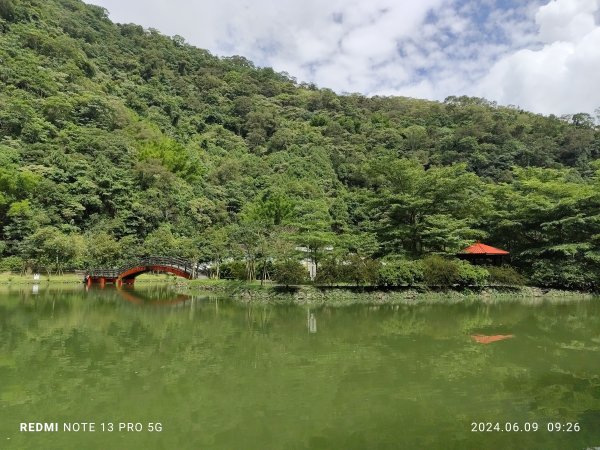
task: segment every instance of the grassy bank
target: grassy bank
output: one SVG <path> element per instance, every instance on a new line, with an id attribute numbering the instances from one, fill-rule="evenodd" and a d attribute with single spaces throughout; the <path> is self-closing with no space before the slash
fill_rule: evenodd
<path id="1" fill-rule="evenodd" d="M 83 281 L 83 276 L 75 273 L 67 273 L 60 275 L 54 275 L 41 274 L 40 279 L 35 281 L 32 274 L 28 275 L 16 274 L 9 272 L 4 272 L 0 274 L 0 285 L 22 285 L 45 284 L 81 284 Z M 157 275 L 151 274 L 144 274 L 137 277 L 136 283 L 176 283 L 179 279 L 171 275 L 167 275 L 161 274 Z"/>
<path id="2" fill-rule="evenodd" d="M 285 287 L 272 284 L 248 283 L 240 281 L 220 280 L 194 280 L 183 284 L 192 294 L 230 297 L 243 302 L 250 302 L 276 304 L 282 303 L 289 304 L 340 305 L 363 304 L 392 304 L 447 303 L 454 303 L 468 301 L 481 301 L 492 302 L 521 300 L 528 303 L 535 303 L 547 300 L 558 301 L 566 301 L 594 298 L 593 294 L 575 291 L 550 290 L 523 286 L 497 286 L 474 289 L 446 290 L 433 290 L 425 288 L 410 288 L 398 290 L 380 290 L 373 288 L 357 288 L 353 286 L 326 287 L 306 286 Z"/>
<path id="3" fill-rule="evenodd" d="M 19 284 L 23 285 L 30 284 L 67 284 L 82 283 L 82 276 L 72 273 L 68 273 L 60 275 L 53 275 L 41 274 L 40 279 L 35 281 L 32 274 L 28 275 L 14 274 L 9 272 L 5 272 L 0 274 L 0 284 L 6 285 L 15 284 Z"/>

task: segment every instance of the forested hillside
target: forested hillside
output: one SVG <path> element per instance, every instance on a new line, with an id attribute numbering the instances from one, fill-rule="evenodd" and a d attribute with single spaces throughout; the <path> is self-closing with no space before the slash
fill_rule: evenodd
<path id="1" fill-rule="evenodd" d="M 292 270 L 302 256 L 295 247 L 305 246 L 318 263 L 321 282 L 333 281 L 340 273 L 357 282 L 407 283 L 424 270 L 415 261 L 432 254 L 451 254 L 477 239 L 511 251 L 513 265 L 534 283 L 547 286 L 594 288 L 600 275 L 600 132 L 591 115 L 581 113 L 566 117 L 543 116 L 473 98 L 449 97 L 444 103 L 397 97 L 366 97 L 356 94 L 339 95 L 254 64 L 241 57 L 219 58 L 187 44 L 181 37 L 167 37 L 136 25 L 113 25 L 106 11 L 76 0 L 0 0 L 0 252 L 3 269 L 44 268 L 49 270 L 117 265 L 136 255 L 178 255 L 212 263 L 214 268 L 233 257 L 249 279 L 268 275 L 274 262 L 282 273 Z M 235 276 L 236 262 L 222 268 Z M 442 261 L 429 257 L 430 267 Z"/>

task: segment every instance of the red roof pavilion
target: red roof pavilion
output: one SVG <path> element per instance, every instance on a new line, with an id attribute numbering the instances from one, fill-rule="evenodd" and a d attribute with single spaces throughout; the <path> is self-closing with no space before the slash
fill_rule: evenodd
<path id="1" fill-rule="evenodd" d="M 490 246 L 489 246 L 478 241 L 477 242 L 466 248 L 460 254 L 466 254 L 487 256 L 496 255 L 508 255 L 510 252 Z"/>

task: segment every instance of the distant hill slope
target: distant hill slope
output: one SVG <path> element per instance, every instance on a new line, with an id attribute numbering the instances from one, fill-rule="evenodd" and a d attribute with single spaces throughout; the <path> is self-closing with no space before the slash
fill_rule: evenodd
<path id="1" fill-rule="evenodd" d="M 59 258 L 73 265 L 98 264 L 141 252 L 181 253 L 193 247 L 202 249 L 197 257 L 210 259 L 208 244 L 181 244 L 200 235 L 230 242 L 237 226 L 247 230 L 251 224 L 268 222 L 277 227 L 287 225 L 287 236 L 301 243 L 316 239 L 357 254 L 358 242 L 373 244 L 359 250 L 373 256 L 418 256 L 430 252 L 451 252 L 478 236 L 515 251 L 516 263 L 530 268 L 533 259 L 579 255 L 588 263 L 592 239 L 598 233 L 590 218 L 596 183 L 594 162 L 600 156 L 600 133 L 589 114 L 578 114 L 563 118 L 541 116 L 476 98 L 452 97 L 442 103 L 408 98 L 338 95 L 253 64 L 242 57 L 220 58 L 186 44 L 181 37 L 170 38 L 136 25 L 113 25 L 104 9 L 75 0 L 0 0 L 0 249 L 6 257 L 18 257 L 37 262 L 57 254 L 35 249 L 38 244 L 67 236 L 73 243 L 80 239 L 86 251 L 71 255 L 61 249 Z M 561 218 L 582 217 L 585 225 L 572 225 L 540 226 Z M 576 245 L 567 251 L 554 249 L 562 244 Z M 228 238 L 217 236 L 228 226 Z"/>

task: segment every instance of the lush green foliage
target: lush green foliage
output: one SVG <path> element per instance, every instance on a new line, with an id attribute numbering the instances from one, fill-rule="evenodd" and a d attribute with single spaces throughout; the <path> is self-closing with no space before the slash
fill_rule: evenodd
<path id="1" fill-rule="evenodd" d="M 420 284 L 424 281 L 423 265 L 421 261 L 414 261 L 399 259 L 395 260 L 385 261 L 381 267 L 379 273 L 379 284 L 383 286 L 412 286 Z"/>
<path id="2" fill-rule="evenodd" d="M 274 267 L 274 280 L 280 284 L 287 286 L 300 284 L 306 281 L 308 277 L 306 269 L 297 261 L 293 259 L 288 259 L 277 262 Z"/>
<path id="3" fill-rule="evenodd" d="M 490 282 L 494 284 L 507 285 L 517 286 L 526 284 L 526 279 L 512 267 L 508 266 L 490 266 L 486 268 L 489 274 L 489 278 Z"/>
<path id="4" fill-rule="evenodd" d="M 477 286 L 485 284 L 489 277 L 489 273 L 487 269 L 483 267 L 474 265 L 462 260 L 445 258 L 438 255 L 432 255 L 423 259 L 422 264 L 424 282 L 429 286 L 445 287 L 460 286 Z"/>
<path id="5" fill-rule="evenodd" d="M 511 251 L 513 266 L 541 285 L 594 288 L 600 275 L 600 177 L 596 161 L 600 155 L 600 131 L 588 114 L 549 118 L 476 98 L 452 97 L 443 103 L 396 97 L 366 97 L 356 94 L 338 95 L 253 64 L 242 57 L 219 58 L 187 44 L 179 37 L 170 38 L 135 25 L 115 25 L 108 20 L 106 10 L 74 0 L 0 0 L 0 254 L 12 268 L 21 257 L 24 267 L 44 267 L 51 270 L 98 265 L 116 266 L 138 254 L 171 254 L 211 263 L 211 274 L 219 278 L 221 265 L 231 259 L 242 260 L 244 277 L 251 279 L 271 277 L 268 261 L 309 258 L 316 262 L 318 281 L 331 282 L 409 284 L 435 272 L 407 261 L 383 266 L 378 260 L 416 260 L 431 254 L 450 255 L 477 238 Z M 458 283 L 479 282 L 483 275 L 475 272 L 458 276 Z M 448 263 L 467 272 L 465 265 Z"/>

